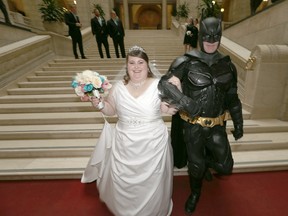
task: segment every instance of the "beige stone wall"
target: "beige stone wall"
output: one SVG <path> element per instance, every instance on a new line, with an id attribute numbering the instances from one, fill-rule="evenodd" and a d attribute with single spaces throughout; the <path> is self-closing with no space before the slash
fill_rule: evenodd
<path id="1" fill-rule="evenodd" d="M 236 0 L 230 0 L 229 3 L 228 20 L 226 21 L 230 22 L 234 22 L 240 20 L 241 20 L 249 16 L 250 16 L 250 0 L 240 0 L 242 1 Z"/>
<path id="2" fill-rule="evenodd" d="M 24 11 L 26 15 L 30 20 L 30 22 L 31 26 L 37 29 L 44 30 L 43 23 L 41 18 L 41 14 L 39 11 L 39 4 L 43 3 L 42 2 L 42 0 L 37 0 L 33 1 L 27 0 L 22 0 L 24 8 Z"/>
<path id="3" fill-rule="evenodd" d="M 267 10 L 260 12 L 254 16 L 241 22 L 234 26 L 232 26 L 224 31 L 223 35 L 228 38 L 250 50 L 260 44 L 280 44 L 278 45 L 288 44 L 288 18 L 287 14 L 288 8 L 288 1 L 284 1 L 276 5 L 272 6 Z"/>

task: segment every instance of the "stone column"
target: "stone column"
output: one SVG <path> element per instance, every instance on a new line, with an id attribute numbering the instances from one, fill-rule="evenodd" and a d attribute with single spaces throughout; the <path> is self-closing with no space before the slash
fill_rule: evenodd
<path id="1" fill-rule="evenodd" d="M 162 29 L 167 29 L 167 0 L 162 0 Z"/>
<path id="2" fill-rule="evenodd" d="M 124 14 L 124 28 L 126 29 L 130 29 L 129 22 L 129 15 L 128 4 L 128 0 L 123 0 Z"/>

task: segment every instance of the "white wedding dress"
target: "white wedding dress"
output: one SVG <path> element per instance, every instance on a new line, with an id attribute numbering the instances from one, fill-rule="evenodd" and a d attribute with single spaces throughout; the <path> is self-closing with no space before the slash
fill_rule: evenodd
<path id="1" fill-rule="evenodd" d="M 171 214 L 173 204 L 172 200 L 173 166 L 172 151 L 169 138 L 168 130 L 161 117 L 160 102 L 157 86 L 159 80 L 155 79 L 144 93 L 135 99 L 128 91 L 122 81 L 115 84 L 112 95 L 116 106 L 118 117 L 118 121 L 114 129 L 106 122 L 101 136 L 96 146 L 81 180 L 83 183 L 93 181 L 97 179 L 97 185 L 100 195 L 100 199 L 104 201 L 113 214 L 117 216 L 166 216 Z"/>

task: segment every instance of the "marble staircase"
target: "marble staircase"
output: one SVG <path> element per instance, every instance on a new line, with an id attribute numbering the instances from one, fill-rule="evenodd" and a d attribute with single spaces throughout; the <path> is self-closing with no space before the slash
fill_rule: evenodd
<path id="1" fill-rule="evenodd" d="M 125 72 L 124 66 L 125 59 L 116 59 L 112 41 L 110 42 L 111 59 L 99 59 L 96 43 L 94 39 L 88 41 L 85 45 L 85 52 L 88 59 L 80 59 L 76 60 L 68 57 L 57 57 L 52 59 L 40 69 L 36 69 L 27 74 L 24 79 L 17 82 L 0 95 L 0 180 L 45 179 L 57 179 L 80 178 L 103 127 L 103 116 L 94 109 L 89 102 L 81 102 L 74 92 L 71 86 L 72 77 L 77 73 L 87 69 L 94 70 L 108 77 L 112 83 L 121 78 Z M 232 121 L 228 122 L 227 130 L 235 161 L 234 172 L 245 172 L 283 170 L 288 169 L 288 123 L 275 119 L 263 119 L 253 120 L 247 111 L 243 110 L 245 135 L 241 140 L 235 142 L 230 132 L 232 128 Z M 144 47 L 149 55 L 151 63 L 162 73 L 166 72 L 173 59 L 183 53 L 182 40 L 169 30 L 143 30 L 139 31 L 131 30 L 126 32 L 125 44 L 127 49 L 131 46 L 136 44 Z M 187 175 L 187 169 L 175 169 L 175 175 Z M 164 119 L 169 129 L 171 117 L 164 115 Z M 110 123 L 115 124 L 116 117 L 106 117 Z"/>

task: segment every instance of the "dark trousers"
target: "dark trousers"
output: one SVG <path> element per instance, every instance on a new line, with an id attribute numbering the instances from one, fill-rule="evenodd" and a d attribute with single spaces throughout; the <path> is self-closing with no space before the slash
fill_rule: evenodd
<path id="1" fill-rule="evenodd" d="M 1 0 L 0 1 L 0 8 L 5 18 L 5 22 L 8 24 L 11 24 L 7 10 L 5 5 L 3 1 Z"/>
<path id="2" fill-rule="evenodd" d="M 226 127 L 217 125 L 212 128 L 203 127 L 197 124 L 193 125 L 185 122 L 184 125 L 184 140 L 186 144 L 188 160 L 188 170 L 190 174 L 196 178 L 202 178 L 207 168 L 211 168 L 215 170 L 218 174 L 226 175 L 231 173 L 233 168 L 233 160 L 231 150 L 226 131 Z"/>
<path id="3" fill-rule="evenodd" d="M 96 37 L 96 40 L 98 48 L 99 54 L 101 58 L 105 58 L 104 57 L 102 49 L 102 44 L 103 44 L 105 49 L 107 58 L 111 58 L 109 49 L 109 45 L 108 42 L 107 37 L 99 37 L 101 38 L 97 37 L 99 38 Z"/>
<path id="4" fill-rule="evenodd" d="M 119 52 L 119 46 L 120 48 L 122 58 L 125 58 L 126 57 L 124 43 L 124 37 L 120 37 L 116 36 L 117 37 L 113 37 L 113 42 L 115 50 L 116 56 L 118 58 L 120 57 Z"/>
<path id="5" fill-rule="evenodd" d="M 202 182 L 206 171 L 210 168 L 214 170 L 218 173 L 223 175 L 227 175 L 231 174 L 233 167 L 234 162 L 232 156 L 231 150 L 226 131 L 226 126 L 221 126 L 217 125 L 212 128 L 203 127 L 197 124 L 193 125 L 185 122 L 184 125 L 184 140 L 186 144 L 188 160 L 188 170 L 190 178 L 190 182 L 191 190 L 200 194 Z"/>
<path id="6" fill-rule="evenodd" d="M 84 58 L 85 57 L 83 49 L 83 45 L 81 32 L 78 33 L 77 31 L 75 34 L 71 35 L 72 41 L 72 45 L 73 51 L 75 58 L 78 58 L 77 48 L 77 44 L 78 44 L 79 50 L 82 58 Z"/>

